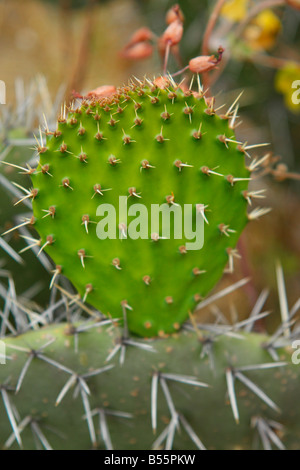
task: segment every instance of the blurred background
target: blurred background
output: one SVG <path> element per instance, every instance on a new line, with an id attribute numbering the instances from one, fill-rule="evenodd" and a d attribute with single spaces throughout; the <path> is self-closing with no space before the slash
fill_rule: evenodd
<path id="1" fill-rule="evenodd" d="M 292 102 L 293 82 L 300 79 L 300 0 L 224 0 L 220 8 L 207 45 L 210 54 L 215 53 L 221 44 L 225 49 L 224 57 L 218 69 L 211 72 L 208 80 L 218 105 L 226 103 L 228 107 L 241 92 L 239 115 L 242 122 L 236 132 L 238 139 L 252 143 L 271 142 L 268 148 L 274 160 L 273 170 L 266 169 L 266 174 L 252 184 L 267 187 L 267 198 L 258 201 L 260 206 L 273 208 L 270 213 L 246 227 L 239 246 L 243 261 L 236 263 L 235 274 L 225 276 L 216 290 L 231 284 L 244 276 L 251 276 L 251 282 L 224 301 L 217 303 L 226 316 L 247 317 L 261 292 L 267 287 L 270 292 L 263 309 L 273 310 L 274 314 L 266 323 L 280 321 L 275 263 L 278 259 L 283 267 L 288 303 L 291 308 L 300 296 L 300 104 Z M 161 58 L 153 44 L 153 54 L 142 60 L 130 60 L 120 54 L 136 30 L 146 25 L 158 38 L 166 28 L 166 13 L 174 2 L 162 0 L 0 0 L 0 79 L 6 83 L 6 105 L 0 105 L 0 144 L 2 151 L 11 143 L 10 161 L 24 162 L 32 157 L 31 145 L 21 147 L 15 140 L 31 141 L 33 133 L 45 113 L 48 119 L 55 119 L 62 101 L 73 91 L 84 94 L 102 85 L 123 85 L 133 75 L 141 78 L 145 75 L 152 77 L 162 72 Z M 201 55 L 203 48 L 203 37 L 212 11 L 217 2 L 210 0 L 186 0 L 178 2 L 184 15 L 184 32 L 176 61 L 171 55 L 168 68 L 171 73 L 186 65 L 191 58 Z M 48 283 L 49 275 L 30 253 L 26 253 L 27 266 L 22 267 L 4 253 L 0 248 L 1 267 L 12 270 L 17 287 L 22 284 L 21 292 L 26 292 L 36 277 Z M 11 208 L 11 195 L 2 185 L 1 193 L 0 224 L 1 232 L 13 225 L 15 213 Z M 16 250 L 25 245 L 14 231 L 6 239 Z M 10 167 L 0 168 L 7 180 L 15 178 Z M 252 155 L 263 156 L 267 148 L 256 149 Z M 200 312 L 203 318 L 212 313 L 207 309 Z M 42 302 L 43 288 L 37 289 Z"/>

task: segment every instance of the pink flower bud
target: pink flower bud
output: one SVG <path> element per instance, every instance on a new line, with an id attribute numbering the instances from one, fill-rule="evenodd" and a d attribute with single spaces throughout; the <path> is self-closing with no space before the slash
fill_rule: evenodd
<path id="1" fill-rule="evenodd" d="M 153 81 L 156 86 L 161 89 L 165 89 L 169 87 L 170 86 L 170 82 L 166 77 L 160 76 L 156 78 Z"/>
<path id="2" fill-rule="evenodd" d="M 191 72 L 196 73 L 202 73 L 207 72 L 215 68 L 220 61 L 221 61 L 224 50 L 222 47 L 219 47 L 218 52 L 218 57 L 213 56 L 215 55 L 209 56 L 199 56 L 190 60 L 189 63 L 189 68 Z"/>
<path id="3" fill-rule="evenodd" d="M 166 15 L 166 24 L 170 25 L 173 22 L 177 20 L 180 20 L 183 24 L 184 20 L 184 16 L 183 13 L 178 4 L 175 4 L 169 9 Z"/>
<path id="4" fill-rule="evenodd" d="M 91 91 L 87 94 L 87 97 L 97 97 L 97 98 L 107 97 L 111 96 L 117 92 L 115 86 L 112 86 L 106 85 L 97 88 Z"/>
<path id="5" fill-rule="evenodd" d="M 161 44 L 166 47 L 168 43 L 172 46 L 178 44 L 180 41 L 182 37 L 183 31 L 183 25 L 181 21 L 179 20 L 175 20 L 169 25 L 163 34 L 160 39 Z"/>
<path id="6" fill-rule="evenodd" d="M 145 42 L 139 42 L 123 49 L 120 54 L 123 58 L 130 60 L 139 60 L 147 58 L 151 56 L 153 52 L 153 46 L 147 42 L 143 41 Z"/>
<path id="7" fill-rule="evenodd" d="M 125 47 L 126 48 L 135 44 L 146 41 L 150 41 L 153 37 L 153 33 L 152 32 L 149 28 L 145 27 L 141 27 L 143 28 L 138 29 L 131 37 L 128 43 Z"/>

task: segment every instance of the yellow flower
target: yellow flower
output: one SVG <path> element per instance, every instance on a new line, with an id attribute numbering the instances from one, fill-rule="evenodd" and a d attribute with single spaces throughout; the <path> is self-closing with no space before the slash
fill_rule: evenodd
<path id="1" fill-rule="evenodd" d="M 252 22 L 246 27 L 244 34 L 244 38 L 249 46 L 253 49 L 258 50 L 266 50 L 271 48 L 274 44 L 281 29 L 281 23 L 279 17 L 270 10 L 264 10 L 254 18 Z"/>
<path id="2" fill-rule="evenodd" d="M 246 16 L 249 2 L 249 0 L 227 0 L 227 1 L 224 5 L 221 11 L 221 15 L 233 22 L 238 22 L 240 21 Z"/>
<path id="3" fill-rule="evenodd" d="M 295 113 L 300 113 L 300 94 L 299 90 L 300 76 L 300 67 L 292 63 L 287 65 L 281 69 L 277 71 L 275 78 L 275 89 L 279 92 L 283 94 L 286 107 Z M 298 80 L 298 84 L 294 83 Z"/>

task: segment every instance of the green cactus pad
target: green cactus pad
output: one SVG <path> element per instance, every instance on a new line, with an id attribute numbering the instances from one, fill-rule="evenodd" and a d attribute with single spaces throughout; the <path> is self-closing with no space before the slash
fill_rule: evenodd
<path id="1" fill-rule="evenodd" d="M 281 448 L 299 449 L 299 441 L 299 366 L 291 363 L 292 350 L 284 349 L 278 350 L 280 361 L 274 363 L 264 345 L 270 338 L 264 335 L 239 332 L 240 337 L 220 336 L 210 343 L 211 364 L 206 354 L 209 338 L 201 332 L 184 331 L 164 339 L 132 341 L 128 340 L 124 364 L 120 367 L 118 354 L 109 359 L 120 333 L 111 326 L 96 326 L 84 332 L 87 324 L 70 327 L 63 324 L 54 325 L 13 338 L 6 338 L 7 364 L 0 367 L 0 447 L 19 448 L 11 427 L 19 428 L 20 445 L 25 449 L 34 449 L 37 441 L 41 447 L 59 449 L 89 449 L 93 447 L 125 450 L 161 448 L 186 449 L 261 449 L 263 444 Z M 230 399 L 235 396 L 239 424 L 234 418 Z M 172 417 L 179 420 L 179 427 L 174 430 L 174 443 L 171 438 Z M 230 385 L 229 375 L 234 377 L 234 393 L 229 393 Z M 12 408 L 15 418 L 7 416 Z M 204 341 L 199 341 L 199 335 L 203 335 Z M 160 436 L 162 441 L 154 444 Z M 101 422 L 99 433 L 99 417 Z"/>
<path id="2" fill-rule="evenodd" d="M 33 188 L 32 192 L 35 226 L 41 238 L 40 245 L 52 258 L 60 271 L 72 281 L 82 297 L 105 314 L 120 319 L 123 310 L 127 309 L 128 328 L 134 333 L 145 336 L 169 333 L 178 329 L 189 313 L 219 280 L 232 255 L 232 251 L 247 221 L 245 190 L 248 185 L 249 172 L 245 165 L 245 151 L 234 140 L 234 132 L 230 126 L 229 115 L 220 117 L 214 112 L 212 100 L 170 86 L 165 89 L 143 84 L 121 88 L 112 98 L 83 100 L 79 107 L 60 117 L 55 133 L 48 132 L 46 144 L 42 142 L 39 148 L 40 162 L 36 172 L 32 175 Z M 96 225 L 101 219 L 96 215 L 98 206 L 109 203 L 118 208 L 119 196 L 128 197 L 128 207 L 136 203 L 143 203 L 150 210 L 150 204 L 192 204 L 195 212 L 197 203 L 205 205 L 204 244 L 201 250 L 185 250 L 186 239 L 154 239 L 149 228 L 149 239 L 121 238 L 101 240 L 96 235 Z M 119 234 L 119 222 L 117 218 L 116 229 Z"/>

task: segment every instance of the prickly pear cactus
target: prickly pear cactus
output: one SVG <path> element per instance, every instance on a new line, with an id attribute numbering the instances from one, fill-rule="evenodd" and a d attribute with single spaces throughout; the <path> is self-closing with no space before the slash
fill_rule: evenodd
<path id="1" fill-rule="evenodd" d="M 236 242 L 247 221 L 267 211 L 256 209 L 248 216 L 246 208 L 253 196 L 261 197 L 261 191 L 247 191 L 249 178 L 262 160 L 253 160 L 247 168 L 244 159 L 249 147 L 235 140 L 234 131 L 237 110 L 232 105 L 222 117 L 215 113 L 213 100 L 180 88 L 164 79 L 162 88 L 149 81 L 119 89 L 111 98 L 83 100 L 77 108 L 61 114 L 55 130 L 46 129 L 47 139 L 41 137 L 37 148 L 41 158 L 36 169 L 24 168 L 32 180 L 32 189 L 25 189 L 20 201 L 33 204 L 34 216 L 21 228 L 36 229 L 40 238 L 27 237 L 26 242 L 41 256 L 50 255 L 56 265 L 53 274 L 49 304 L 45 310 L 14 296 L 11 275 L 0 270 L 0 276 L 8 279 L 7 291 L 1 282 L 0 294 L 5 300 L 1 315 L 0 370 L 0 444 L 3 448 L 108 449 L 292 449 L 299 447 L 299 407 L 295 406 L 299 392 L 299 367 L 291 361 L 293 339 L 299 338 L 299 330 L 290 323 L 298 310 L 294 307 L 289 314 L 286 301 L 280 298 L 286 320 L 271 337 L 250 332 L 256 321 L 267 314 L 260 312 L 264 302 L 259 298 L 249 318 L 233 325 L 227 323 L 197 324 L 193 315 L 187 323 L 188 313 L 200 302 L 201 307 L 214 299 L 201 300 L 215 284 L 226 267 L 232 272 Z M 153 204 L 173 206 L 191 204 L 194 211 L 200 213 L 204 226 L 204 244 L 201 250 L 187 250 L 188 237 L 164 239 L 163 232 L 153 232 L 149 225 L 146 239 L 130 238 L 130 219 L 120 226 L 117 217 L 111 229 L 119 235 L 115 238 L 98 239 L 98 218 L 106 203 L 117 208 L 120 196 L 125 197 L 129 210 L 138 202 L 150 210 Z M 73 282 L 80 295 L 75 295 L 61 273 Z M 228 290 L 242 286 L 247 280 L 242 280 Z M 100 312 L 87 306 L 85 300 L 97 308 Z"/>
<path id="2" fill-rule="evenodd" d="M 36 444 L 47 449 L 88 449 L 95 447 L 102 449 L 222 449 L 299 448 L 299 407 L 297 403 L 299 391 L 299 366 L 291 364 L 291 352 L 282 348 L 277 351 L 281 359 L 273 362 L 267 349 L 274 346 L 267 336 L 239 331 L 242 325 L 236 325 L 236 333 L 211 325 L 206 328 L 216 331 L 185 331 L 165 339 L 153 341 L 127 339 L 120 342 L 120 331 L 105 321 L 101 324 L 92 322 L 76 325 L 55 325 L 11 339 L 6 339 L 8 364 L 0 367 L 0 391 L 4 406 L 0 406 L 0 443 L 5 448 L 17 448 L 34 449 Z M 121 357 L 121 367 L 115 350 L 122 345 Z"/>
<path id="3" fill-rule="evenodd" d="M 250 172 L 245 166 L 245 148 L 234 140 L 232 109 L 220 118 L 214 111 L 214 99 L 206 100 L 202 93 L 185 92 L 164 78 L 161 89 L 150 81 L 121 88 L 109 98 L 84 100 L 78 107 L 60 116 L 55 132 L 48 131 L 45 143 L 42 137 L 39 147 L 40 161 L 37 170 L 31 174 L 33 187 L 26 197 L 32 198 L 36 229 L 41 238 L 35 242 L 55 261 L 58 273 L 62 273 L 71 280 L 83 298 L 107 315 L 118 318 L 122 315 L 122 308 L 127 310 L 128 326 L 131 331 L 142 336 L 162 335 L 177 330 L 197 304 L 212 288 L 220 278 L 227 263 L 231 269 L 238 238 L 247 221 L 247 189 Z M 99 239 L 97 235 L 97 214 L 104 215 L 104 205 L 110 204 L 117 209 L 120 195 L 127 200 L 129 215 L 132 204 L 141 203 L 150 212 L 153 205 L 166 204 L 170 207 L 192 204 L 194 217 L 200 211 L 204 226 L 204 244 L 201 250 L 187 250 L 187 237 L 164 239 L 162 232 L 151 232 L 151 223 L 147 229 L 147 239 L 133 239 L 128 234 L 131 224 L 116 220 L 113 227 L 105 228 L 118 234 L 116 238 Z"/>

